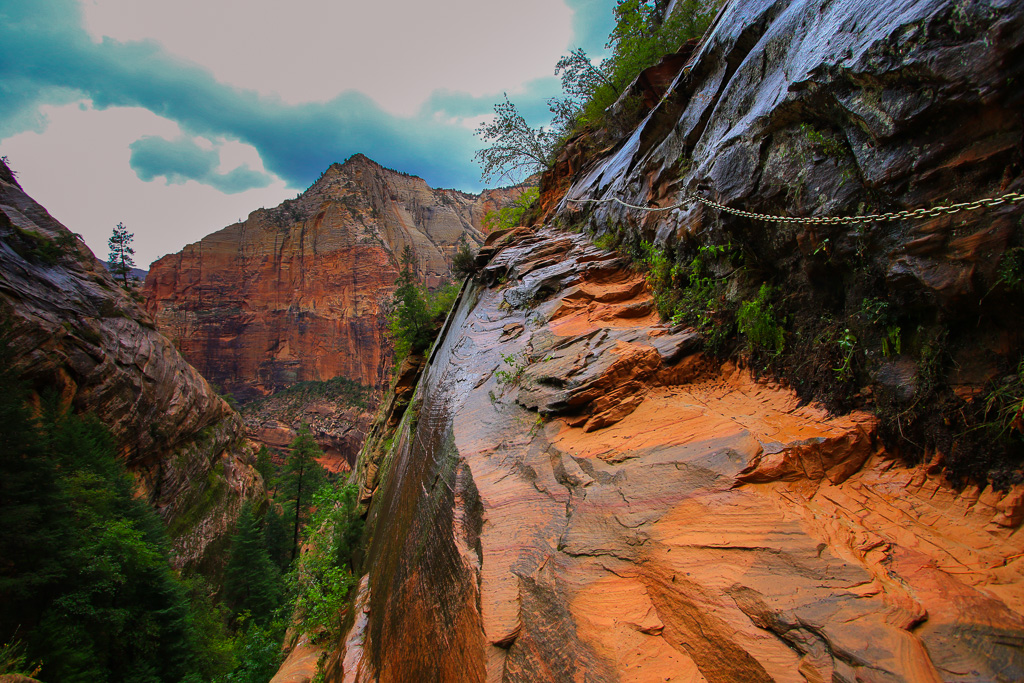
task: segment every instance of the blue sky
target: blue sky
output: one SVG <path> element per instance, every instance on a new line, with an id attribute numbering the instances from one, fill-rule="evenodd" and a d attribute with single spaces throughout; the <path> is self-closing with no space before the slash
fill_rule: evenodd
<path id="1" fill-rule="evenodd" d="M 8 156 L 24 188 L 103 257 L 112 227 L 121 220 L 136 234 L 137 262 L 142 266 L 264 206 L 272 206 L 306 188 L 330 164 L 360 152 L 385 165 L 424 177 L 432 186 L 479 190 L 481 173 L 471 157 L 480 144 L 473 132 L 505 91 L 537 125 L 545 123 L 546 99 L 559 93 L 553 67 L 559 56 L 577 45 L 599 54 L 611 27 L 612 0 L 449 0 L 370 3 L 345 0 L 33 0 L 0 0 L 0 154 Z"/>

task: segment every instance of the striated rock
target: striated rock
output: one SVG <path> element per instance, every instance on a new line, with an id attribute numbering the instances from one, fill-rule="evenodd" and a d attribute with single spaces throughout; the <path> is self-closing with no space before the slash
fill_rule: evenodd
<path id="1" fill-rule="evenodd" d="M 232 225 L 152 264 L 144 289 L 148 310 L 160 328 L 203 375 L 241 399 L 259 397 L 300 381 L 317 381 L 342 376 L 372 388 L 381 388 L 388 375 L 390 351 L 385 339 L 386 322 L 381 306 L 390 299 L 405 247 L 412 249 L 414 268 L 430 288 L 450 276 L 452 254 L 463 239 L 473 246 L 481 244 L 483 215 L 514 200 L 524 188 L 489 190 L 479 195 L 430 188 L 422 179 L 386 169 L 359 154 L 342 164 L 332 165 L 307 191 L 273 209 L 257 209 L 243 222 Z"/>
<path id="2" fill-rule="evenodd" d="M 176 561 L 181 566 L 215 566 L 222 560 L 216 554 L 244 499 L 264 495 L 262 482 L 252 467 L 241 420 L 158 330 L 152 319 L 131 296 L 122 291 L 85 245 L 21 190 L 12 177 L 0 173 L 0 308 L 12 325 L 18 365 L 37 392 L 54 391 L 76 412 L 93 412 L 113 433 L 125 463 L 136 478 L 139 493 L 158 509 L 170 528 Z"/>
<path id="3" fill-rule="evenodd" d="M 299 384 L 267 397 L 249 402 L 240 409 L 250 440 L 278 451 L 288 448 L 302 425 L 307 424 L 325 456 L 318 460 L 322 466 L 334 473 L 350 471 L 355 467 L 357 456 L 374 417 L 371 411 L 379 401 L 379 395 L 365 390 L 360 386 L 342 382 L 340 378 L 329 382 Z"/>
<path id="4" fill-rule="evenodd" d="M 803 219 L 881 214 L 991 198 L 1024 190 L 1024 93 L 1011 85 L 1024 77 L 1024 4 L 1007 0 L 961 3 L 944 0 L 899 0 L 884 7 L 863 0 L 728 2 L 665 93 L 635 129 L 602 150 L 587 154 L 583 139 L 562 155 L 574 159 L 541 181 L 547 220 L 610 235 L 633 247 L 645 239 L 684 274 L 673 285 L 685 288 L 688 265 L 708 247 L 725 249 L 732 256 L 704 259 L 715 277 L 726 280 L 710 323 L 728 329 L 743 302 L 755 299 L 762 283 L 775 288 L 774 312 L 786 338 L 784 356 L 764 361 L 809 399 L 821 399 L 833 410 L 874 409 L 883 417 L 882 434 L 914 460 L 940 451 L 950 472 L 961 482 L 993 476 L 1005 487 L 1019 481 L 1023 446 L 985 437 L 991 416 L 975 399 L 989 392 L 993 378 L 1014 372 L 1024 350 L 1024 306 L 1016 283 L 1024 203 L 1007 202 L 984 209 L 922 218 L 849 224 L 768 221 L 730 213 L 698 202 L 694 194 L 740 211 Z M 611 200 L 666 209 L 660 212 L 631 210 Z M 833 368 L 846 365 L 840 382 Z M 675 309 L 691 319 L 701 313 Z M 853 349 L 839 350 L 844 336 Z"/>
<path id="5" fill-rule="evenodd" d="M 693 334 L 633 313 L 651 298 L 642 279 L 578 235 L 529 230 L 494 256 L 492 267 L 511 276 L 503 286 L 470 285 L 393 431 L 373 434 L 359 460 L 371 538 L 356 624 L 328 664 L 328 680 L 559 681 L 918 681 L 1019 680 L 1024 675 L 1024 539 L 1018 534 L 1024 491 L 957 490 L 927 468 L 903 468 L 878 446 L 875 418 L 862 412 L 836 417 L 787 389 L 693 351 Z M 533 268 L 554 252 L 559 262 Z"/>

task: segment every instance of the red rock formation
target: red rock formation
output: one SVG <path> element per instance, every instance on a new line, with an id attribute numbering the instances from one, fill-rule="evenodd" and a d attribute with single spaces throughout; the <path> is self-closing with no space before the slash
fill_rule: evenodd
<path id="1" fill-rule="evenodd" d="M 22 373 L 39 391 L 54 390 L 76 411 L 93 413 L 111 430 L 129 469 L 135 475 L 139 491 L 160 511 L 171 532 L 178 564 L 215 566 L 224 559 L 216 556 L 244 499 L 264 495 L 262 482 L 252 467 L 241 420 L 156 328 L 152 319 L 134 299 L 121 290 L 86 246 L 20 189 L 4 164 L 0 164 L 0 311 L 13 322 L 14 344 Z"/>
<path id="2" fill-rule="evenodd" d="M 389 353 L 381 307 L 390 297 L 404 248 L 411 248 L 416 270 L 431 288 L 449 276 L 452 255 L 461 239 L 477 246 L 482 240 L 481 225 L 484 214 L 516 198 L 521 189 L 491 190 L 479 195 L 430 188 L 422 179 L 386 169 L 358 154 L 341 165 L 335 163 L 306 192 L 274 209 L 254 211 L 245 222 L 232 225 L 152 264 L 144 289 L 148 307 L 160 330 L 172 338 L 185 357 L 207 377 L 242 399 L 263 395 L 296 382 L 344 376 L 370 387 L 380 387 L 387 377 Z"/>
<path id="3" fill-rule="evenodd" d="M 613 254 L 593 248 L 580 234 L 520 231 L 495 254 L 482 277 L 501 286 L 471 286 L 405 410 L 394 399 L 379 424 L 403 416 L 396 433 L 375 432 L 359 462 L 372 539 L 352 629 L 328 665 L 328 681 L 437 680 L 916 681 L 1021 679 L 1024 662 L 1018 643 L 1024 632 L 1024 540 L 1018 530 L 1024 513 L 1024 488 L 958 490 L 927 467 L 905 468 L 878 446 L 875 418 L 862 412 L 833 417 L 819 406 L 801 404 L 794 392 L 696 352 L 693 332 L 657 323 L 645 283 Z"/>

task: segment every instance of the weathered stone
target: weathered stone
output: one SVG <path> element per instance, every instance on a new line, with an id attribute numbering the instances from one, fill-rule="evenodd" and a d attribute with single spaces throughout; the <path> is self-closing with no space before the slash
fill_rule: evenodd
<path id="1" fill-rule="evenodd" d="M 135 477 L 139 494 L 147 498 L 168 523 L 174 544 L 175 563 L 216 569 L 224 560 L 218 554 L 244 500 L 265 495 L 262 482 L 253 467 L 240 418 L 156 328 L 151 317 L 117 285 L 89 249 L 10 180 L 0 180 L 0 296 L 5 314 L 11 318 L 16 362 L 22 374 L 38 391 L 55 390 L 64 403 L 78 412 L 95 414 L 112 432 L 124 461 Z M 57 251 L 51 260 L 30 251 L 34 244 L 44 242 Z"/>
<path id="2" fill-rule="evenodd" d="M 1024 674 L 1020 648 L 1024 543 L 1015 532 L 1021 493 L 958 492 L 925 469 L 901 469 L 875 451 L 873 418 L 862 414 L 833 418 L 817 406 L 802 406 L 792 391 L 753 379 L 748 372 L 689 354 L 669 365 L 650 342 L 687 335 L 655 323 L 631 328 L 621 319 L 582 318 L 565 327 L 553 313 L 578 300 L 585 278 L 525 311 L 505 307 L 501 291 L 484 289 L 467 298 L 417 389 L 418 413 L 395 437 L 387 473 L 372 497 L 370 524 L 378 528 L 367 562 L 369 594 L 355 649 L 333 657 L 335 675 L 358 671 L 363 680 L 617 680 L 626 675 L 637 680 L 957 680 L 965 669 L 1002 681 Z M 538 421 L 525 406 L 568 406 L 576 396 L 588 418 Z M 600 296 L 619 303 L 629 291 L 645 297 L 626 275 Z M 501 357 L 517 356 L 525 366 L 513 387 L 494 371 L 509 366 Z M 564 257 L 571 261 L 589 250 L 578 237 Z M 576 381 L 579 393 L 559 394 Z M 603 378 L 602 391 L 584 392 Z"/>
<path id="3" fill-rule="evenodd" d="M 148 309 L 159 327 L 204 375 L 241 399 L 262 396 L 300 381 L 345 377 L 380 390 L 388 378 L 390 351 L 382 305 L 390 299 L 405 247 L 412 249 L 414 270 L 430 288 L 449 277 L 452 257 L 462 239 L 475 246 L 483 242 L 482 221 L 485 213 L 508 204 L 522 192 L 522 188 L 488 190 L 479 195 L 430 188 L 422 179 L 386 169 L 359 154 L 342 164 L 332 165 L 306 192 L 274 209 L 254 211 L 245 221 L 232 225 L 152 264 L 144 289 Z"/>

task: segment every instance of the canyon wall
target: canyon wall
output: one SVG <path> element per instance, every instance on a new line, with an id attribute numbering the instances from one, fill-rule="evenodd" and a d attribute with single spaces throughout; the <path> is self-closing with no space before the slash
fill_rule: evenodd
<path id="1" fill-rule="evenodd" d="M 262 480 L 252 467 L 241 419 L 156 328 L 153 320 L 133 297 L 122 290 L 83 242 L 22 191 L 8 168 L 0 163 L 0 312 L 9 323 L 18 367 L 37 393 L 54 392 L 75 412 L 92 413 L 110 429 L 142 495 L 161 513 L 171 532 L 176 562 L 181 566 L 214 568 L 224 559 L 218 556 L 243 500 L 265 495 Z"/>
<path id="2" fill-rule="evenodd" d="M 977 410 L 998 375 L 1021 357 L 1020 303 L 1006 275 L 1006 259 L 1021 242 L 1021 203 L 1002 203 L 981 212 L 861 225 L 772 223 L 727 214 L 693 201 L 667 212 L 638 213 L 610 201 L 669 208 L 693 193 L 751 211 L 802 216 L 864 213 L 998 195 L 1023 189 L 1021 91 L 1008 85 L 1024 68 L 1024 6 L 1010 2 L 750 0 L 729 2 L 691 58 L 634 130 L 599 157 L 585 151 L 608 146 L 577 139 L 541 181 L 542 224 L 489 236 L 477 259 L 483 271 L 467 284 L 418 380 L 411 365 L 386 400 L 356 466 L 361 499 L 368 507 L 366 556 L 346 635 L 333 647 L 327 681 L 1012 681 L 1024 679 L 1024 497 L 1018 447 L 999 453 L 969 449 L 973 435 L 949 413 Z M 736 261 L 709 264 L 702 276 L 724 284 L 721 300 L 750 301 L 764 283 L 778 288 L 777 317 L 786 351 L 739 350 L 736 327 L 662 322 L 656 270 L 590 243 L 596 233 L 642 259 L 658 248 L 671 265 L 737 250 Z M 857 326 L 858 310 L 881 298 L 906 336 L 887 347 Z M 723 356 L 712 353 L 717 332 L 726 338 Z"/>
<path id="3" fill-rule="evenodd" d="M 390 298 L 405 249 L 410 247 L 416 272 L 431 289 L 450 276 L 452 255 L 462 240 L 474 247 L 482 241 L 483 215 L 514 200 L 522 189 L 489 190 L 480 195 L 430 188 L 422 179 L 387 169 L 359 154 L 342 164 L 332 165 L 307 191 L 275 208 L 257 210 L 245 219 L 152 264 L 143 292 L 157 325 L 204 376 L 242 400 L 261 396 L 301 381 L 319 381 L 341 376 L 378 389 L 387 381 L 390 356 L 382 307 Z"/>

